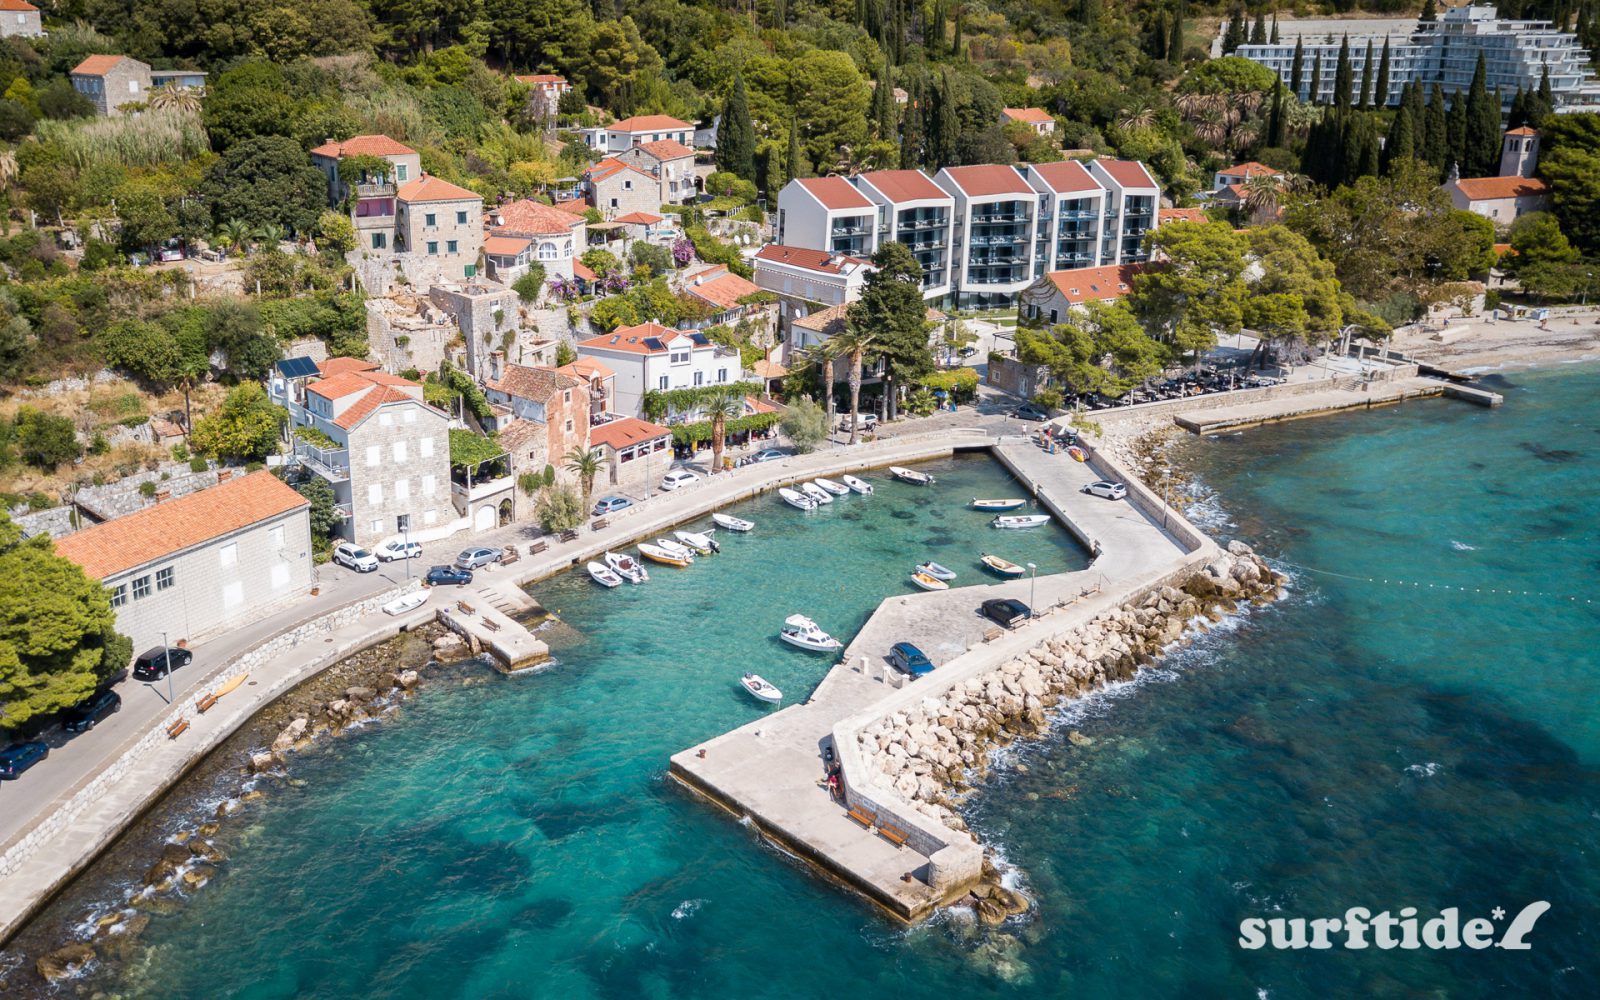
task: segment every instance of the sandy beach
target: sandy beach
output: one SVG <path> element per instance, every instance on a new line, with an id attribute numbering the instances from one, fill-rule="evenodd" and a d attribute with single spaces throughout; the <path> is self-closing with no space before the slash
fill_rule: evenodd
<path id="1" fill-rule="evenodd" d="M 1450 320 L 1446 331 L 1465 329 L 1445 342 L 1434 340 L 1432 331 L 1397 332 L 1389 346 L 1422 362 L 1457 371 L 1475 374 L 1507 369 L 1535 367 L 1600 359 L 1600 309 L 1572 307 L 1559 310 L 1543 325 L 1530 321 L 1489 320 L 1479 317 Z"/>

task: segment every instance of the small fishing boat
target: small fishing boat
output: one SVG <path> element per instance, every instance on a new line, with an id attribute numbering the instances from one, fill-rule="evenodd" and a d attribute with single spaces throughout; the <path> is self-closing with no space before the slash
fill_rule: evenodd
<path id="1" fill-rule="evenodd" d="M 1048 523 L 1051 519 L 1049 515 L 1041 514 L 1031 515 L 997 516 L 991 521 L 991 525 L 996 528 L 1009 529 L 1021 529 L 1037 527 Z"/>
<path id="2" fill-rule="evenodd" d="M 656 545 L 649 543 L 641 543 L 638 547 L 640 553 L 644 558 L 654 562 L 686 569 L 690 564 L 690 560 L 681 555 L 676 554 Z"/>
<path id="3" fill-rule="evenodd" d="M 790 505 L 798 509 L 805 511 L 815 510 L 818 505 L 816 501 L 802 493 L 790 488 L 780 488 L 778 492 L 781 498 Z"/>
<path id="4" fill-rule="evenodd" d="M 1026 568 L 997 556 L 987 554 L 983 554 L 980 559 L 984 566 L 998 575 L 1008 577 L 1019 577 L 1026 573 Z"/>
<path id="5" fill-rule="evenodd" d="M 918 565 L 915 570 L 942 581 L 949 581 L 956 578 L 957 573 L 937 563 L 929 561 Z"/>
<path id="6" fill-rule="evenodd" d="M 800 483 L 800 490 L 809 498 L 819 505 L 832 503 L 834 498 L 830 492 L 814 482 Z"/>
<path id="7" fill-rule="evenodd" d="M 819 477 L 813 482 L 835 496 L 841 496 L 849 494 L 851 491 L 850 487 L 841 483 L 825 478 Z"/>
<path id="8" fill-rule="evenodd" d="M 746 673 L 740 679 L 740 686 L 752 696 L 761 701 L 772 704 L 777 704 L 781 702 L 782 694 L 780 690 L 756 674 Z"/>
<path id="9" fill-rule="evenodd" d="M 591 561 L 586 564 L 586 571 L 595 582 L 607 588 L 614 588 L 620 586 L 623 582 L 622 577 L 601 562 Z"/>
<path id="10" fill-rule="evenodd" d="M 428 599 L 428 594 L 424 591 L 418 591 L 395 599 L 382 605 L 382 609 L 386 614 L 394 616 L 406 613 L 418 607 Z"/>
<path id="11" fill-rule="evenodd" d="M 943 591 L 949 589 L 949 584 L 945 582 L 919 570 L 910 575 L 912 582 L 917 586 L 926 591 Z"/>
<path id="12" fill-rule="evenodd" d="M 707 555 L 720 551 L 720 544 L 707 534 L 677 530 L 672 533 L 676 540 L 701 555 Z"/>
<path id="13" fill-rule="evenodd" d="M 865 495 L 871 495 L 874 491 L 873 486 L 865 481 L 854 476 L 846 475 L 841 477 L 843 482 L 849 489 L 858 494 Z"/>
<path id="14" fill-rule="evenodd" d="M 969 506 L 973 509 L 988 512 L 1004 512 L 1019 509 L 1027 504 L 1027 500 L 1020 498 L 994 499 L 985 499 L 973 498 Z"/>
<path id="15" fill-rule="evenodd" d="M 639 562 L 630 555 L 608 551 L 604 555 L 604 560 L 607 566 L 628 582 L 635 584 L 647 582 L 649 578 L 646 570 Z"/>
<path id="16" fill-rule="evenodd" d="M 712 513 L 712 520 L 719 527 L 736 532 L 749 532 L 756 526 L 753 522 L 730 515 L 721 513 Z"/>
<path id="17" fill-rule="evenodd" d="M 843 643 L 820 629 L 815 622 L 803 615 L 795 614 L 786 619 L 779 636 L 782 640 L 803 649 L 811 651 L 828 652 L 842 648 Z"/>
<path id="18" fill-rule="evenodd" d="M 934 477 L 926 473 L 903 467 L 890 466 L 889 471 L 894 477 L 908 483 L 916 485 L 930 485 L 935 482 Z"/>
<path id="19" fill-rule="evenodd" d="M 1068 454 L 1076 461 L 1081 463 L 1086 461 L 1086 454 L 1080 447 L 1073 446 L 1068 449 Z"/>
<path id="20" fill-rule="evenodd" d="M 687 563 L 693 563 L 695 559 L 695 553 L 691 547 L 669 538 L 659 538 L 656 543 L 657 547 L 683 560 Z"/>

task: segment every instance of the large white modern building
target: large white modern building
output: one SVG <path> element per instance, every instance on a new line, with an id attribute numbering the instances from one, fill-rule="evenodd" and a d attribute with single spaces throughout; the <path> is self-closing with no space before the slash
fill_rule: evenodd
<path id="1" fill-rule="evenodd" d="M 1557 30 L 1550 21 L 1500 18 L 1494 6 L 1478 5 L 1445 10 L 1435 22 L 1377 19 L 1282 21 L 1276 44 L 1245 44 L 1235 53 L 1274 70 L 1286 84 L 1292 81 L 1296 42 L 1303 44 L 1300 98 L 1320 104 L 1332 104 L 1340 45 L 1348 38 L 1353 97 L 1362 95 L 1368 43 L 1374 51 L 1374 75 L 1385 40 L 1391 47 L 1386 104 L 1398 104 L 1404 87 L 1412 81 L 1440 85 L 1446 97 L 1469 88 L 1480 52 L 1485 56 L 1488 90 L 1498 90 L 1508 105 L 1518 89 L 1535 90 L 1547 69 L 1556 111 L 1600 111 L 1600 84 L 1589 65 L 1589 55 L 1572 33 Z M 1317 95 L 1309 94 L 1314 77 L 1319 85 Z"/>

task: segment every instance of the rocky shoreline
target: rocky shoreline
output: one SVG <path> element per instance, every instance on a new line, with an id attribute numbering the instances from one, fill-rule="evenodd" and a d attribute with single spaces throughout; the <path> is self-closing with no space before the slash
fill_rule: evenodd
<path id="1" fill-rule="evenodd" d="M 867 770 L 924 814 L 957 831 L 967 831 L 959 806 L 988 773 L 991 752 L 1018 739 L 1038 736 L 1050 727 L 1050 709 L 1134 676 L 1202 620 L 1216 621 L 1247 603 L 1264 604 L 1280 596 L 1283 578 L 1241 541 L 1233 541 L 1225 551 L 1178 587 L 1166 586 L 1039 645 L 911 711 L 884 717 L 863 728 L 856 738 Z M 956 905 L 969 905 L 984 924 L 996 925 L 1031 908 L 1026 896 L 1002 885 L 1002 872 L 986 857 L 980 883 Z M 1088 740 L 1075 732 L 1068 736 L 1077 745 Z"/>
<path id="2" fill-rule="evenodd" d="M 250 806 L 277 790 L 306 784 L 293 775 L 293 757 L 328 739 L 345 735 L 393 713 L 428 684 L 443 680 L 447 669 L 472 657 L 461 638 L 431 623 L 349 657 L 267 705 L 102 856 L 0 953 L 0 994 L 9 997 L 61 996 L 63 990 L 94 996 L 122 964 L 134 958 L 151 920 L 175 913 L 226 866 L 231 845 Z"/>

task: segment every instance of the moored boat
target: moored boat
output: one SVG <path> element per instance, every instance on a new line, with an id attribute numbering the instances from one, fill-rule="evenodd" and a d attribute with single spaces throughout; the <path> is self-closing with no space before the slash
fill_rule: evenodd
<path id="1" fill-rule="evenodd" d="M 802 493 L 790 488 L 779 488 L 779 495 L 788 504 L 798 509 L 805 511 L 815 510 L 818 505 L 814 500 Z"/>
<path id="2" fill-rule="evenodd" d="M 1070 446 L 1067 453 L 1076 461 L 1081 463 L 1086 461 L 1086 455 L 1084 451 L 1077 446 Z"/>
<path id="3" fill-rule="evenodd" d="M 386 603 L 382 607 L 383 612 L 392 616 L 403 614 L 415 609 L 428 600 L 429 594 L 425 591 L 418 591 L 403 596 Z"/>
<path id="4" fill-rule="evenodd" d="M 711 515 L 714 523 L 721 528 L 736 532 L 749 532 L 756 526 L 753 522 L 730 515 L 718 512 Z"/>
<path id="5" fill-rule="evenodd" d="M 1009 577 L 1023 576 L 1026 572 L 1025 567 L 993 555 L 983 554 L 980 560 L 986 568 L 999 575 Z"/>
<path id="6" fill-rule="evenodd" d="M 661 547 L 650 543 L 640 543 L 638 547 L 641 556 L 651 561 L 680 568 L 684 568 L 690 565 L 689 559 Z"/>
<path id="7" fill-rule="evenodd" d="M 926 473 L 903 467 L 892 466 L 888 468 L 893 477 L 915 485 L 930 485 L 935 482 L 934 477 Z"/>
<path id="8" fill-rule="evenodd" d="M 676 530 L 672 533 L 676 540 L 701 555 L 707 555 L 720 551 L 720 544 L 713 538 L 706 534 L 681 530 Z"/>
<path id="9" fill-rule="evenodd" d="M 646 570 L 637 560 L 627 554 L 607 551 L 604 555 L 604 560 L 607 566 L 628 582 L 636 584 L 647 582 L 649 578 Z"/>
<path id="10" fill-rule="evenodd" d="M 911 575 L 912 582 L 917 586 L 926 591 L 942 591 L 950 589 L 948 583 L 920 570 Z"/>
<path id="11" fill-rule="evenodd" d="M 915 567 L 917 572 L 924 573 L 938 580 L 947 581 L 955 579 L 957 575 L 955 571 L 949 569 L 938 563 L 927 561 Z"/>
<path id="12" fill-rule="evenodd" d="M 856 477 L 848 475 L 841 476 L 843 482 L 849 489 L 858 494 L 865 495 L 871 495 L 874 491 L 873 486 L 869 483 Z"/>
<path id="13" fill-rule="evenodd" d="M 776 704 L 781 702 L 782 694 L 780 690 L 756 674 L 746 673 L 740 679 L 740 685 L 748 693 L 757 699 L 767 703 Z"/>
<path id="14" fill-rule="evenodd" d="M 786 619 L 780 633 L 780 638 L 784 641 L 803 649 L 811 651 L 828 652 L 842 648 L 843 643 L 822 630 L 815 622 L 803 615 L 795 614 Z"/>
<path id="15" fill-rule="evenodd" d="M 693 563 L 695 559 L 695 553 L 691 547 L 669 538 L 662 537 L 656 540 L 656 546 L 688 563 Z"/>
<path id="16" fill-rule="evenodd" d="M 586 570 L 593 581 L 607 588 L 614 588 L 620 586 L 623 582 L 622 577 L 601 562 L 591 561 L 586 564 Z"/>
<path id="17" fill-rule="evenodd" d="M 1042 526 L 1051 520 L 1050 516 L 1045 514 L 1030 515 L 998 516 L 991 521 L 991 525 L 996 528 L 1009 529 L 1022 529 Z"/>
<path id="18" fill-rule="evenodd" d="M 841 496 L 849 494 L 852 490 L 848 486 L 826 478 L 818 477 L 814 483 L 835 496 Z"/>
<path id="19" fill-rule="evenodd" d="M 985 499 L 973 498 L 969 506 L 973 509 L 988 512 L 1004 512 L 1019 509 L 1027 503 L 1026 499 L 1018 498 L 994 499 Z"/>
<path id="20" fill-rule="evenodd" d="M 800 483 L 800 490 L 809 498 L 819 505 L 832 503 L 834 498 L 830 492 L 814 482 L 809 482 Z"/>

